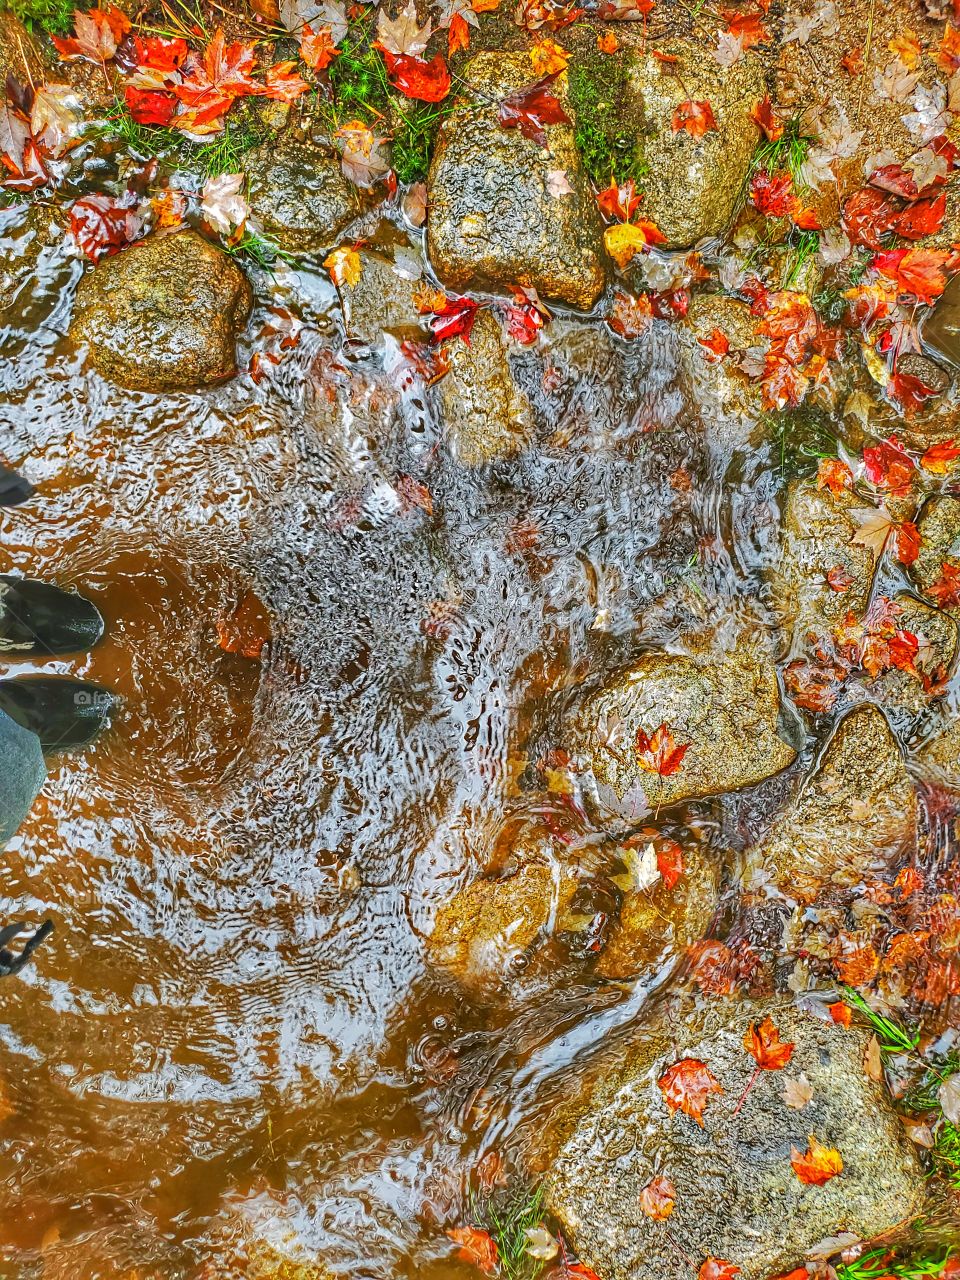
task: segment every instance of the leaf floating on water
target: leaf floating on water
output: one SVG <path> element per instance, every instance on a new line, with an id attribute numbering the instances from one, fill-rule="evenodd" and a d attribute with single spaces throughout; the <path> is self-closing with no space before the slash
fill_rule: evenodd
<path id="1" fill-rule="evenodd" d="M 523 1252 L 530 1257 L 542 1261 L 547 1261 L 556 1256 L 559 1251 L 559 1241 L 541 1224 L 535 1227 L 526 1228 L 524 1234 L 526 1241 Z"/>
<path id="2" fill-rule="evenodd" d="M 354 247 L 340 246 L 329 254 L 324 260 L 323 265 L 327 270 L 334 284 L 339 288 L 345 285 L 352 288 L 359 282 L 362 271 L 362 262 L 359 254 Z"/>
<path id="3" fill-rule="evenodd" d="M 235 231 L 242 228 L 249 213 L 249 207 L 242 193 L 246 175 L 242 173 L 224 174 L 207 179 L 203 189 L 201 204 L 201 210 L 209 223 L 221 234 L 228 237 Z"/>
<path id="4" fill-rule="evenodd" d="M 796 1147 L 792 1148 L 791 1165 L 800 1181 L 810 1186 L 822 1186 L 842 1172 L 843 1162 L 840 1154 L 836 1149 L 823 1146 L 814 1135 L 809 1136 L 807 1152 L 801 1153 Z"/>
<path id="5" fill-rule="evenodd" d="M 655 846 L 651 841 L 641 852 L 634 847 L 624 846 L 618 850 L 618 858 L 626 868 L 626 873 L 610 876 L 611 881 L 628 894 L 642 892 L 657 883 L 661 878 Z"/>
<path id="6" fill-rule="evenodd" d="M 724 1093 L 722 1086 L 703 1061 L 692 1058 L 683 1058 L 666 1070 L 657 1082 L 671 1115 L 679 1110 L 693 1119 L 703 1128 L 703 1112 L 711 1093 Z"/>
<path id="7" fill-rule="evenodd" d="M 217 643 L 225 652 L 251 659 L 260 659 L 265 645 L 270 640 L 270 626 L 268 614 L 261 602 L 253 592 L 248 591 L 234 610 L 228 617 L 216 621 Z"/>

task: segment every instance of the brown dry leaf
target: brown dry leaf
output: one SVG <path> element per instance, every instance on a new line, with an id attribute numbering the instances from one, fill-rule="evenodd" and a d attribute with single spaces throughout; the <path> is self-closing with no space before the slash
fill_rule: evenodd
<path id="1" fill-rule="evenodd" d="M 882 505 L 878 508 L 858 509 L 849 513 L 859 526 L 857 533 L 852 537 L 851 542 L 869 549 L 876 560 L 881 556 L 895 522 L 886 507 Z"/>
<path id="2" fill-rule="evenodd" d="M 864 1066 L 867 1077 L 876 1082 L 881 1082 L 883 1078 L 883 1068 L 878 1038 L 873 1034 L 868 1043 L 864 1057 Z"/>
<path id="3" fill-rule="evenodd" d="M 784 1083 L 784 1100 L 786 1105 L 793 1110 L 801 1110 L 810 1104 L 813 1098 L 813 1089 L 805 1075 L 801 1074 L 797 1079 L 786 1077 Z"/>

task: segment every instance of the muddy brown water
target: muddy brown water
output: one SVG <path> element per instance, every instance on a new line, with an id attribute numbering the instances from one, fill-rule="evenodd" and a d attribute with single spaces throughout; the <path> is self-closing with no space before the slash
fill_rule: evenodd
<path id="1" fill-rule="evenodd" d="M 300 344 L 259 386 L 244 374 L 214 392 L 153 397 L 120 391 L 90 372 L 64 333 L 80 263 L 52 244 L 4 317 L 0 371 L 0 452 L 38 487 L 32 502 L 1 514 L 0 567 L 78 587 L 101 607 L 109 633 L 95 653 L 36 667 L 101 680 L 124 698 L 113 727 L 92 750 L 59 758 L 30 817 L 3 854 L 2 916 L 52 917 L 57 931 L 21 977 L 0 987 L 0 1082 L 8 1099 L 0 1177 L 0 1266 L 17 1278 L 233 1275 L 250 1234 L 318 1254 L 344 1275 L 446 1277 L 477 1274 L 453 1257 L 443 1228 L 466 1220 L 469 1171 L 492 1149 L 518 1169 L 527 1138 L 545 1122 L 544 1084 L 576 1065 L 602 1035 L 639 1017 L 641 995 L 566 969 L 519 1007 L 476 1007 L 424 967 L 421 942 L 439 903 L 483 865 L 517 822 L 568 824 L 570 840 L 590 840 L 572 817 L 515 785 L 523 745 L 552 692 L 609 670 L 642 649 L 672 643 L 690 620 L 733 616 L 764 595 L 760 573 L 776 533 L 779 474 L 771 447 L 744 459 L 710 438 L 678 375 L 668 325 L 619 347 L 615 369 L 598 358 L 589 326 L 557 318 L 520 368 L 537 410 L 541 444 L 519 459 L 468 472 L 446 453 L 431 395 L 397 391 L 361 351 L 330 374 L 340 315 L 329 283 L 304 268 L 261 279 L 255 336 L 269 304 L 295 305 L 307 322 Z M 219 650 L 214 625 L 252 587 L 270 608 L 274 637 L 261 664 Z M 775 785 L 692 816 L 734 846 L 770 814 L 781 793 Z M 334 442 L 322 428 L 325 388 L 347 379 L 357 412 Z M 396 484 L 409 474 L 430 488 L 434 514 L 403 504 Z M 26 232 L 20 215 L 2 214 L 2 250 L 15 255 Z"/>

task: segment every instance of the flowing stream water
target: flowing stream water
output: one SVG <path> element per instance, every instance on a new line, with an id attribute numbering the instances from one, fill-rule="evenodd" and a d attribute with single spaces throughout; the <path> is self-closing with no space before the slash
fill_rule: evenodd
<path id="1" fill-rule="evenodd" d="M 68 672 L 101 681 L 123 698 L 111 729 L 89 750 L 53 760 L 47 787 L 3 856 L 2 916 L 54 919 L 57 930 L 25 971 L 0 989 L 0 1083 L 8 1100 L 0 1197 L 0 1270 L 19 1277 L 229 1276 L 252 1232 L 356 1276 L 470 1277 L 441 1229 L 465 1202 L 468 1173 L 488 1151 L 517 1153 L 543 1120 L 542 1088 L 608 1030 L 637 1016 L 641 995 L 558 966 L 520 1006 L 476 1006 L 425 966 L 422 944 L 438 906 L 526 822 L 589 839 L 570 810 L 520 786 L 524 745 L 555 693 L 614 668 L 640 651 L 671 644 L 691 618 L 730 620 L 764 593 L 761 571 L 776 535 L 781 474 L 772 444 L 744 456 L 704 423 L 679 372 L 671 326 L 657 322 L 636 343 L 619 343 L 590 324 L 558 317 L 519 368 L 541 429 L 539 445 L 516 459 L 468 470 L 443 451 L 433 399 L 398 389 L 364 350 L 340 354 L 339 306 L 326 278 L 298 267 L 263 283 L 261 299 L 295 305 L 307 322 L 298 346 L 258 384 L 245 373 L 213 392 L 156 397 L 121 391 L 89 371 L 65 331 L 80 262 L 52 243 L 3 315 L 0 452 L 38 487 L 32 501 L 2 513 L 2 568 L 78 588 L 102 609 L 108 636 L 90 656 L 2 670 Z M 214 626 L 251 590 L 266 604 L 273 633 L 261 663 L 221 651 Z M 688 816 L 739 846 L 783 795 L 776 782 L 755 798 L 734 799 Z M 18 211 L 3 213 L 1 250 L 15 260 L 33 232 Z M 407 474 L 429 487 L 434 510 L 403 500 Z"/>

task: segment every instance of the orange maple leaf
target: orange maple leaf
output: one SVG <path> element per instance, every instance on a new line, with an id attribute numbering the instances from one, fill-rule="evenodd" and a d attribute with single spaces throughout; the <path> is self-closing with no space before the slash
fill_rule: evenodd
<path id="1" fill-rule="evenodd" d="M 947 608 L 960 604 L 960 565 L 946 560 L 942 566 L 941 573 L 938 579 L 933 582 L 927 590 L 928 594 L 937 601 L 941 608 Z"/>
<path id="2" fill-rule="evenodd" d="M 744 1037 L 743 1043 L 745 1048 L 756 1060 L 759 1067 L 765 1070 L 778 1070 L 784 1068 L 793 1057 L 795 1044 L 781 1041 L 779 1031 L 770 1017 L 766 1016 L 760 1023 L 751 1023 Z"/>
<path id="3" fill-rule="evenodd" d="M 711 104 L 707 101 L 694 101 L 689 99 L 681 103 L 675 110 L 672 119 L 672 128 L 674 132 L 685 130 L 693 137 L 698 138 L 703 137 L 706 132 L 713 130 L 718 130 Z"/>
<path id="4" fill-rule="evenodd" d="M 841 1001 L 837 1001 L 829 1006 L 829 1010 L 833 1023 L 846 1027 L 850 1027 L 852 1020 L 852 1011 L 848 1005 Z"/>
<path id="5" fill-rule="evenodd" d="M 722 1086 L 703 1061 L 692 1058 L 683 1058 L 667 1069 L 657 1082 L 663 1094 L 666 1105 L 672 1114 L 679 1110 L 693 1119 L 703 1128 L 703 1112 L 710 1093 L 724 1093 Z"/>
<path id="6" fill-rule="evenodd" d="M 784 125 L 782 120 L 773 109 L 769 94 L 755 104 L 751 111 L 751 117 L 770 141 L 777 141 L 783 136 Z"/>
<path id="7" fill-rule="evenodd" d="M 445 1234 L 460 1247 L 457 1252 L 460 1258 L 475 1265 L 489 1275 L 495 1275 L 498 1268 L 498 1250 L 495 1242 L 488 1232 L 472 1227 L 449 1228 Z"/>
<path id="8" fill-rule="evenodd" d="M 936 52 L 931 55 L 935 63 L 945 72 L 949 75 L 960 67 L 960 30 L 948 23 L 945 28 L 941 42 Z"/>
<path id="9" fill-rule="evenodd" d="M 702 1265 L 698 1273 L 698 1280 L 733 1280 L 733 1277 L 741 1273 L 741 1268 L 725 1260 L 712 1257 L 708 1257 Z"/>
<path id="10" fill-rule="evenodd" d="M 690 744 L 676 744 L 672 731 L 665 723 L 661 723 L 650 737 L 642 728 L 638 728 L 635 743 L 635 753 L 638 766 L 645 771 L 655 773 L 662 777 L 670 776 L 679 769 Z"/>
<path id="11" fill-rule="evenodd" d="M 833 495 L 838 496 L 845 490 L 852 487 L 853 476 L 849 467 L 844 461 L 834 458 L 822 458 L 818 464 L 817 481 L 818 489 L 828 488 Z"/>
<path id="12" fill-rule="evenodd" d="M 664 1176 L 656 1176 L 641 1191 L 639 1197 L 640 1210 L 647 1216 L 656 1221 L 664 1221 L 673 1211 L 676 1198 L 676 1188 L 670 1179 Z"/>
<path id="13" fill-rule="evenodd" d="M 947 474 L 950 469 L 950 464 L 960 456 L 960 448 L 956 447 L 953 438 L 931 446 L 925 451 L 920 460 L 921 467 L 934 474 Z"/>
<path id="14" fill-rule="evenodd" d="M 300 32 L 300 55 L 307 66 L 316 71 L 324 70 L 340 53 L 332 39 L 332 31 L 330 27 L 322 26 L 316 31 L 307 23 Z"/>
<path id="15" fill-rule="evenodd" d="M 791 1150 L 791 1165 L 800 1180 L 807 1185 L 821 1186 L 843 1171 L 843 1162 L 839 1151 L 822 1145 L 814 1136 L 810 1134 L 807 1152 L 801 1153 L 795 1146 Z"/>

